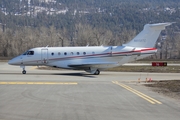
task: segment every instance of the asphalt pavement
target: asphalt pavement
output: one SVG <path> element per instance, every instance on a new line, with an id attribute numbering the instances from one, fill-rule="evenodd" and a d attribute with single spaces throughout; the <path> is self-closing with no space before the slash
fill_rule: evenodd
<path id="1" fill-rule="evenodd" d="M 17 66 L 11 66 L 4 62 L 0 62 L 0 120 L 73 120 L 133 120 L 153 120 L 151 119 L 160 120 L 179 120 L 180 116 L 180 101 L 160 94 L 152 91 L 143 85 L 146 78 L 150 78 L 153 80 L 171 80 L 180 78 L 180 73 L 160 73 L 116 72 L 103 72 L 99 75 L 92 75 L 83 71 L 61 70 L 39 70 L 34 67 L 26 67 L 27 73 L 25 75 L 21 73 L 21 68 Z"/>

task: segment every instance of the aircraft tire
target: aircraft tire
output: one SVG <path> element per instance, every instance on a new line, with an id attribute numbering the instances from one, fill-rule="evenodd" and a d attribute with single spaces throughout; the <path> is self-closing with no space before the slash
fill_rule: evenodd
<path id="1" fill-rule="evenodd" d="M 23 69 L 22 74 L 26 74 L 26 71 L 24 70 Z"/>
<path id="2" fill-rule="evenodd" d="M 99 75 L 100 74 L 100 70 L 99 72 L 98 68 L 94 74 L 95 75 Z"/>

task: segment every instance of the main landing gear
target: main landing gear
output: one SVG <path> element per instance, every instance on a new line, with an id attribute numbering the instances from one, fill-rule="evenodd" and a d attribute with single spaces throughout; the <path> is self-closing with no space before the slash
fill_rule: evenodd
<path id="1" fill-rule="evenodd" d="M 99 75 L 100 74 L 100 70 L 97 69 L 94 74 L 95 75 Z"/>
<path id="2" fill-rule="evenodd" d="M 22 74 L 26 74 L 25 66 L 19 66 L 23 69 Z"/>

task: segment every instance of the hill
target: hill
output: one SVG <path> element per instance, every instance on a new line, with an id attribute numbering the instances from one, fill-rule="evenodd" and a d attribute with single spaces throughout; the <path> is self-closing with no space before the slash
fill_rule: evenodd
<path id="1" fill-rule="evenodd" d="M 48 46 L 83 46 L 88 44 L 91 45 L 120 45 L 130 40 L 143 28 L 144 24 L 150 23 L 167 22 L 177 22 L 169 27 L 166 31 L 162 32 L 162 36 L 166 36 L 166 42 L 161 41 L 163 37 L 160 37 L 159 40 L 162 46 L 158 48 L 162 50 L 155 56 L 152 58 L 161 58 L 160 56 L 164 58 L 180 58 L 179 38 L 180 26 L 180 17 L 179 0 L 132 0 L 63 0 L 0 0 L 1 11 L 0 12 L 0 21 L 2 30 L 0 33 L 0 49 L 2 49 L 0 56 L 14 56 L 21 53 L 26 50 L 33 47 L 50 45 Z M 160 52 L 162 52 L 163 55 L 160 55 Z"/>

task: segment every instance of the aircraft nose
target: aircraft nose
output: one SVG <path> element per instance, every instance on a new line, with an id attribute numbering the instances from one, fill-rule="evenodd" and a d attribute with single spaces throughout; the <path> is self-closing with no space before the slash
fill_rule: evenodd
<path id="1" fill-rule="evenodd" d="M 9 66 L 10 65 L 14 65 L 14 63 L 13 59 L 12 59 L 8 61 Z"/>
<path id="2" fill-rule="evenodd" d="M 8 64 L 11 65 L 19 65 L 20 64 L 20 60 L 19 57 L 15 57 L 17 58 L 14 58 L 8 61 Z"/>
<path id="3" fill-rule="evenodd" d="M 10 66 L 12 64 L 12 60 L 9 60 L 8 63 Z"/>

